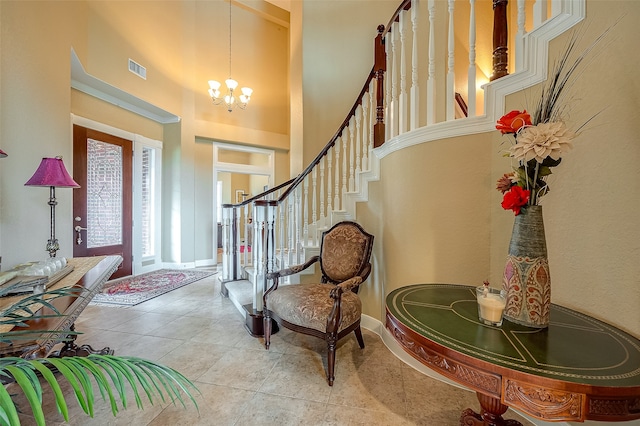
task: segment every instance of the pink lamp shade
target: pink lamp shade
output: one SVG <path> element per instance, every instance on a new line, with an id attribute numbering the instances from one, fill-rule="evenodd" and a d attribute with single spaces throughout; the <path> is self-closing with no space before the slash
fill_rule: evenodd
<path id="1" fill-rule="evenodd" d="M 4 158 L 8 156 L 8 154 L 2 150 L 0 148 L 0 158 Z"/>
<path id="2" fill-rule="evenodd" d="M 69 187 L 76 188 L 80 187 L 68 173 L 63 163 L 62 157 L 58 157 L 52 158 L 43 158 L 38 168 L 34 174 L 25 184 L 25 186 L 38 186 Z"/>

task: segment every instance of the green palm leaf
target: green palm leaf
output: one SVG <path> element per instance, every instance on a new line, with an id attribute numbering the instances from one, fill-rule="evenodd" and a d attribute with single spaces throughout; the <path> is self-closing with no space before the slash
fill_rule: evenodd
<path id="1" fill-rule="evenodd" d="M 175 370 L 141 358 L 91 354 L 87 357 L 68 357 L 27 360 L 14 357 L 0 358 L 0 377 L 4 383 L 15 382 L 25 395 L 38 426 L 45 425 L 45 415 L 42 409 L 43 386 L 48 386 L 55 398 L 58 411 L 68 422 L 69 413 L 65 394 L 60 385 L 61 380 L 68 381 L 77 402 L 84 412 L 90 416 L 94 416 L 95 395 L 94 382 L 103 401 L 108 401 L 115 417 L 119 410 L 116 393 L 124 409 L 128 406 L 128 392 L 132 394 L 138 408 L 143 409 L 143 392 L 152 406 L 158 397 L 163 404 L 169 399 L 175 406 L 177 400 L 185 407 L 185 394 L 198 409 L 194 394 L 199 391 L 192 382 Z M 52 314 L 42 315 L 38 318 L 49 318 L 63 316 L 51 302 L 60 297 L 83 297 L 81 288 L 63 288 L 29 295 L 0 311 L 0 325 L 12 325 L 14 329 L 0 334 L 0 342 L 8 342 L 56 333 L 60 330 L 29 330 L 26 321 L 36 313 L 35 303 L 50 309 Z M 13 397 L 4 386 L 0 386 L 0 425 L 20 426 L 20 421 Z M 70 336 L 81 333 L 69 330 L 66 337 L 58 340 L 68 340 Z M 8 289 L 0 289 L 0 296 L 7 294 Z"/>

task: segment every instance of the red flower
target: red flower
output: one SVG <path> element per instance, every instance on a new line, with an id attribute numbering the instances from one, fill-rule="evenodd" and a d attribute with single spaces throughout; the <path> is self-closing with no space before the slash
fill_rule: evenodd
<path id="1" fill-rule="evenodd" d="M 515 215 L 520 214 L 521 208 L 526 205 L 529 199 L 530 192 L 529 190 L 525 190 L 520 187 L 515 185 L 508 191 L 504 193 L 503 200 L 501 204 L 505 210 L 513 210 Z"/>
<path id="2" fill-rule="evenodd" d="M 524 126 L 528 126 L 532 125 L 531 118 L 529 114 L 524 109 L 522 112 L 515 110 L 505 115 L 499 119 L 496 125 L 496 129 L 501 131 L 502 134 L 516 133 L 520 128 Z"/>

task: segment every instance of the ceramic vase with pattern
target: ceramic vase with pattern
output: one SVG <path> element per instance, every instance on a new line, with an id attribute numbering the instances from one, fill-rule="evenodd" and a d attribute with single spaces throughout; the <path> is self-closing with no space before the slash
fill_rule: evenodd
<path id="1" fill-rule="evenodd" d="M 507 292 L 504 318 L 518 324 L 534 328 L 546 328 L 549 323 L 549 319 L 551 296 L 551 286 L 543 219 L 541 206 L 527 206 L 516 216 L 509 247 L 509 251 L 503 275 L 503 289 Z"/>

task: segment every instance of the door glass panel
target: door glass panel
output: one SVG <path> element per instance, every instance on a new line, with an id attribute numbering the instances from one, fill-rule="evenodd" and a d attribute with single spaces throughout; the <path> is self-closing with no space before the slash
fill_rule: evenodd
<path id="1" fill-rule="evenodd" d="M 123 178 L 122 174 L 123 164 L 122 146 L 107 143 L 87 138 L 87 247 L 92 248 L 122 244 L 123 213 L 122 209 L 123 201 Z"/>
<path id="2" fill-rule="evenodd" d="M 141 213 L 142 221 L 141 225 L 142 233 L 142 257 L 154 255 L 155 240 L 154 242 L 155 216 L 154 217 L 155 190 L 154 180 L 155 172 L 155 153 L 153 149 L 144 146 L 142 153 L 142 180 L 141 185 L 142 189 L 141 198 Z"/>

